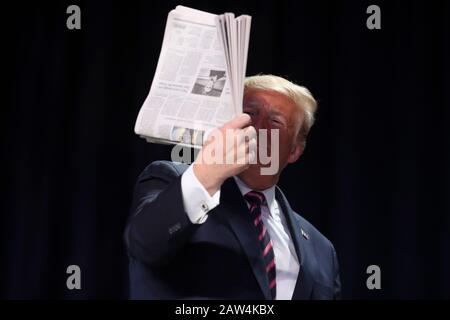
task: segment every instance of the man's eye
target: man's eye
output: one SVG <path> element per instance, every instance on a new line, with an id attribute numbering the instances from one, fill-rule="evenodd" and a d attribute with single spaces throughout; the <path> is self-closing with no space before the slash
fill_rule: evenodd
<path id="1" fill-rule="evenodd" d="M 244 113 L 248 114 L 250 116 L 254 116 L 255 114 L 255 112 L 249 111 L 244 111 Z"/>
<path id="2" fill-rule="evenodd" d="M 275 118 L 271 120 L 273 121 L 271 122 L 281 125 L 283 124 L 281 120 Z"/>

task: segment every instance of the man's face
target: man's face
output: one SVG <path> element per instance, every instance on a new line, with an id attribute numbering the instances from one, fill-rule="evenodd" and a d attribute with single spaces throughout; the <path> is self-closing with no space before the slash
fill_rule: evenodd
<path id="1" fill-rule="evenodd" d="M 258 133 L 260 129 L 267 129 L 267 138 L 268 153 L 272 158 L 277 155 L 271 155 L 270 147 L 271 143 L 271 129 L 279 129 L 279 141 L 277 142 L 279 151 L 279 169 L 277 173 L 271 176 L 261 175 L 260 169 L 262 165 L 258 164 L 249 165 L 251 166 L 238 176 L 251 188 L 257 190 L 263 190 L 272 186 L 277 183 L 281 172 L 287 164 L 295 162 L 300 156 L 303 151 L 303 147 L 298 142 L 297 136 L 299 132 L 304 116 L 303 112 L 298 108 L 292 100 L 280 93 L 273 91 L 268 91 L 260 89 L 247 89 L 244 94 L 243 111 L 251 116 L 253 125 Z"/>
<path id="2" fill-rule="evenodd" d="M 208 80 L 208 81 L 205 85 L 204 87 L 204 91 L 208 93 L 212 90 L 214 83 L 212 80 Z"/>
<path id="3" fill-rule="evenodd" d="M 206 82 L 208 83 L 206 83 L 204 88 L 205 92 L 210 92 L 213 88 L 214 84 L 217 79 L 217 76 L 213 76 Z"/>

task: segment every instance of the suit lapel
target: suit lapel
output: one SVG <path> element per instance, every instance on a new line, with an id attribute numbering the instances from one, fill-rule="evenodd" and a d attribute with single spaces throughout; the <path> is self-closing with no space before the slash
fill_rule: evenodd
<path id="1" fill-rule="evenodd" d="M 316 259 L 313 253 L 312 243 L 313 239 L 306 239 L 302 234 L 302 228 L 300 220 L 290 206 L 284 195 L 278 187 L 276 187 L 276 198 L 282 209 L 282 211 L 286 218 L 288 225 L 291 237 L 294 243 L 297 255 L 300 261 L 300 267 L 298 276 L 292 299 L 294 300 L 301 299 L 310 299 L 314 282 L 314 278 L 312 272 L 316 263 Z"/>
<path id="2" fill-rule="evenodd" d="M 226 180 L 221 189 L 221 207 L 226 211 L 223 215 L 230 225 L 232 230 L 241 244 L 242 248 L 246 255 L 256 278 L 266 299 L 271 299 L 268 281 L 266 274 L 262 252 L 259 246 L 256 233 L 246 204 L 233 178 L 231 178 Z"/>

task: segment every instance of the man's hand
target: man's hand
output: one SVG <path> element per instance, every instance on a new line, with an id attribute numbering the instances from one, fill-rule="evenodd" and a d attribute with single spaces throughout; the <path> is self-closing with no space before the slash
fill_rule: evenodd
<path id="1" fill-rule="evenodd" d="M 256 129 L 251 125 L 251 119 L 249 115 L 245 114 L 241 114 L 236 117 L 219 128 L 212 131 L 193 164 L 193 171 L 197 178 L 211 196 L 216 193 L 227 178 L 237 175 L 248 168 L 250 161 L 254 161 L 256 154 Z"/>

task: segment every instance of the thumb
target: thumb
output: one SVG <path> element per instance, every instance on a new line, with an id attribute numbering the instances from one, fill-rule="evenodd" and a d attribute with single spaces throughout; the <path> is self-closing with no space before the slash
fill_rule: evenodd
<path id="1" fill-rule="evenodd" d="M 222 128 L 227 129 L 241 129 L 250 125 L 251 123 L 251 118 L 248 114 L 242 113 L 223 125 Z"/>

